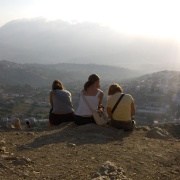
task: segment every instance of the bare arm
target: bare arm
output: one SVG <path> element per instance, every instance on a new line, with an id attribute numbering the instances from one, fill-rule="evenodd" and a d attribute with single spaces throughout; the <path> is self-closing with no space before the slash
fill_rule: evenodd
<path id="1" fill-rule="evenodd" d="M 112 119 L 112 115 L 111 108 L 107 107 L 107 111 L 108 117 Z"/>
<path id="2" fill-rule="evenodd" d="M 50 95 L 50 103 L 52 108 L 53 106 L 53 102 L 52 97 L 53 99 L 53 94 L 51 90 Z"/>
<path id="3" fill-rule="evenodd" d="M 101 92 L 98 97 L 99 97 L 99 102 L 98 107 L 101 106 L 102 100 L 104 95 L 103 92 Z"/>

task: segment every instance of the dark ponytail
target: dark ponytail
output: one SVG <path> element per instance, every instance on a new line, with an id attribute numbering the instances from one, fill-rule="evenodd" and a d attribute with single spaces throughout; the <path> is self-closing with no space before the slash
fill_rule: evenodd
<path id="1" fill-rule="evenodd" d="M 86 90 L 91 86 L 97 81 L 100 79 L 98 75 L 97 74 L 93 74 L 89 76 L 88 80 L 84 85 L 84 90 L 88 91 Z"/>

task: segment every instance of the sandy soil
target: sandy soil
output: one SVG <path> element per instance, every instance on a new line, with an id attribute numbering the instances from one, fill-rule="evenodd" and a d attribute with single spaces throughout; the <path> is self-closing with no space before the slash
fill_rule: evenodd
<path id="1" fill-rule="evenodd" d="M 76 179 L 80 180 L 121 179 L 144 180 L 152 179 L 157 180 L 180 180 L 180 125 L 163 125 L 159 127 L 138 127 L 132 132 L 126 132 L 107 126 L 103 126 L 103 127 L 91 124 L 82 126 L 77 126 L 72 123 L 53 127 L 31 128 L 30 130 L 24 129 L 20 130 L 14 129 L 0 128 L 0 179 L 53 179 L 72 180 Z"/>

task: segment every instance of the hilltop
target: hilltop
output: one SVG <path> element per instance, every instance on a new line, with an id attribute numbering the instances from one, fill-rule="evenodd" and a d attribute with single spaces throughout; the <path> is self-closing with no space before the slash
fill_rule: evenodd
<path id="1" fill-rule="evenodd" d="M 166 85 L 178 84 L 180 80 L 180 71 L 171 71 L 167 70 L 155 72 L 147 74 L 143 74 L 140 71 L 114 66 L 95 64 L 83 64 L 69 63 L 47 64 L 27 64 L 16 63 L 4 60 L 0 60 L 0 85 L 29 85 L 33 87 L 37 87 L 50 86 L 54 79 L 59 79 L 66 85 L 72 83 L 76 84 L 80 82 L 85 82 L 90 74 L 97 73 L 100 77 L 102 82 L 125 82 L 129 84 L 129 86 L 137 82 L 146 83 L 152 83 L 160 82 Z"/>
<path id="2" fill-rule="evenodd" d="M 119 67 L 105 65 L 91 64 L 76 64 L 70 63 L 48 64 L 23 64 L 11 62 L 5 60 L 1 60 L 3 61 L 0 61 L 0 84 L 5 85 L 23 85 L 27 84 L 32 86 L 35 87 L 50 86 L 55 79 L 59 79 L 66 85 L 71 83 L 80 82 L 85 82 L 90 74 L 97 73 L 102 79 L 102 81 L 118 81 L 131 78 L 137 77 L 141 74 L 140 73 L 136 71 L 123 68 Z"/>
<path id="3" fill-rule="evenodd" d="M 74 179 L 86 180 L 115 179 L 130 179 L 134 180 L 145 179 L 149 179 L 178 180 L 180 172 L 180 155 L 179 151 L 180 147 L 180 133 L 180 125 L 168 124 L 157 127 L 150 127 L 146 126 L 142 127 L 138 127 L 132 132 L 126 132 L 107 126 L 103 127 L 91 124 L 78 127 L 72 123 L 68 124 L 65 123 L 59 126 L 50 128 L 46 127 L 35 127 L 28 131 L 25 129 L 20 130 L 0 128 L 0 144 L 1 148 L 0 157 L 0 179 L 6 179 L 65 179 L 69 180 Z"/>

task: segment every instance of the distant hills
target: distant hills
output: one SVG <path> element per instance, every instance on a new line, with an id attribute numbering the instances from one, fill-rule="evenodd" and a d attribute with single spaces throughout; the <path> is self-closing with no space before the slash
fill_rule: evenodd
<path id="1" fill-rule="evenodd" d="M 74 64 L 70 63 L 48 64 L 23 64 L 11 62 L 4 60 L 0 61 L 0 85 L 23 85 L 27 84 L 36 87 L 51 86 L 53 80 L 58 79 L 62 81 L 64 85 L 71 83 L 74 84 L 87 81 L 89 75 L 96 72 L 100 77 L 102 82 L 117 82 L 122 83 L 120 82 L 131 80 L 141 82 L 141 81 L 152 82 L 156 83 L 157 82 L 161 82 L 164 84 L 180 84 L 180 71 L 170 71 L 166 70 L 142 75 L 140 72 L 123 68 L 112 66 L 105 65 L 89 64 Z"/>
<path id="2" fill-rule="evenodd" d="M 5 85 L 21 85 L 28 84 L 32 86 L 38 87 L 43 86 L 47 86 L 51 85 L 53 80 L 57 79 L 61 80 L 64 84 L 73 83 L 75 83 L 79 81 L 83 81 L 83 82 L 87 81 L 89 75 L 93 73 L 97 73 L 101 78 L 102 81 L 110 81 L 112 82 L 121 81 L 125 79 L 134 78 L 140 76 L 140 73 L 136 71 L 118 67 L 104 65 L 90 64 L 73 64 L 69 63 L 49 64 L 23 64 L 11 62 L 3 60 L 1 61 L 0 62 L 0 84 Z"/>
<path id="3" fill-rule="evenodd" d="M 129 35 L 126 35 L 104 26 L 90 22 L 84 22 L 80 23 L 74 22 L 66 22 L 61 20 L 51 21 L 47 21 L 42 18 L 36 18 L 32 19 L 22 19 L 11 21 L 0 28 L 0 60 L 6 60 L 18 63 L 30 63 L 49 64 L 66 63 L 89 64 L 100 64 L 116 66 L 140 71 L 144 74 L 162 70 L 180 70 L 180 64 L 178 67 L 179 57 L 178 51 L 179 47 L 179 44 L 173 40 L 167 39 L 158 39 L 142 37 L 133 37 Z"/>

